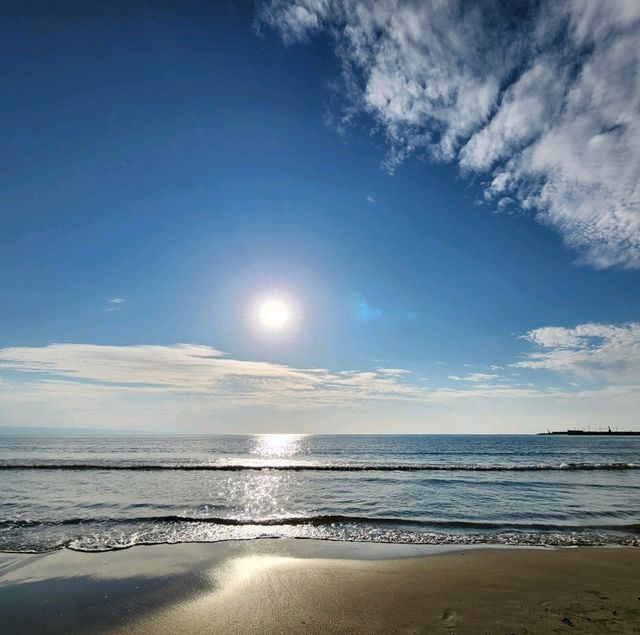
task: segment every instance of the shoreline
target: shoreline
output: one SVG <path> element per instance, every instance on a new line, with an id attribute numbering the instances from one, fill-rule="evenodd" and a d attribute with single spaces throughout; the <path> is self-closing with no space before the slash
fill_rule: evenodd
<path id="1" fill-rule="evenodd" d="M 343 633 L 498 633 L 601 632 L 631 633 L 640 631 L 640 550 L 633 547 L 577 547 L 571 548 L 486 545 L 417 545 L 280 539 L 139 546 L 107 552 L 80 552 L 67 549 L 37 554 L 0 553 L 0 612 L 7 633 L 45 632 L 50 633 Z"/>
<path id="2" fill-rule="evenodd" d="M 248 538 L 225 538 L 209 540 L 180 540 L 168 542 L 137 542 L 133 544 L 103 548 L 84 548 L 67 545 L 44 550 L 0 549 L 0 561 L 4 555 L 19 556 L 48 555 L 64 552 L 98 555 L 126 551 L 139 548 L 188 546 L 193 545 L 218 545 L 273 541 L 280 541 L 337 545 L 336 549 L 343 549 L 342 545 L 358 546 L 363 545 L 365 549 L 371 548 L 408 550 L 415 549 L 426 554 L 435 555 L 440 552 L 480 550 L 501 550 L 505 549 L 524 550 L 619 549 L 628 549 L 632 550 L 640 548 L 640 542 L 632 536 L 624 537 L 619 541 L 603 542 L 583 542 L 575 543 L 523 541 L 519 542 L 505 542 L 475 541 L 470 542 L 454 541 L 430 542 L 382 540 L 367 540 L 297 536 L 262 535 Z M 431 550 L 437 553 L 431 554 Z"/>

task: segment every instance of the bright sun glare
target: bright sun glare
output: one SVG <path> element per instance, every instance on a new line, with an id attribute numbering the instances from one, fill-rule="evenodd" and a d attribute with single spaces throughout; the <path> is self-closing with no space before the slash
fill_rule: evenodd
<path id="1" fill-rule="evenodd" d="M 282 301 L 278 299 L 271 299 L 262 304 L 259 311 L 259 319 L 264 326 L 270 329 L 281 329 L 285 327 L 289 321 L 290 317 L 290 311 L 288 306 Z"/>

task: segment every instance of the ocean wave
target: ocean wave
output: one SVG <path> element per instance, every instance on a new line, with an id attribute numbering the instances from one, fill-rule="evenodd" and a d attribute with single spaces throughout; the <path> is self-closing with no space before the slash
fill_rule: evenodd
<path id="1" fill-rule="evenodd" d="M 489 546 L 536 547 L 618 546 L 640 547 L 640 539 L 638 535 L 584 532 L 537 532 L 461 533 L 423 532 L 377 529 L 365 526 L 357 530 L 343 527 L 314 527 L 308 526 L 293 527 L 286 534 L 250 525 L 240 532 L 237 528 L 214 527 L 211 531 L 194 533 L 185 530 L 137 532 L 125 533 L 120 531 L 93 533 L 89 535 L 60 537 L 43 540 L 33 541 L 26 537 L 13 541 L 0 540 L 0 552 L 21 553 L 40 553 L 66 549 L 84 552 L 101 552 L 119 550 L 142 545 L 163 545 L 193 543 L 208 543 L 280 538 L 344 542 L 398 544 L 417 545 L 451 545 L 463 547 L 469 545 Z"/>
<path id="2" fill-rule="evenodd" d="M 207 517 L 169 514 L 163 515 L 115 518 L 107 517 L 99 518 L 70 518 L 57 520 L 37 519 L 10 519 L 0 520 L 0 528 L 24 528 L 54 526 L 110 525 L 151 524 L 208 524 L 233 527 L 260 526 L 269 527 L 294 526 L 306 525 L 316 527 L 340 525 L 400 526 L 436 529 L 456 529 L 504 531 L 562 531 L 566 532 L 603 531 L 620 531 L 640 534 L 640 524 L 576 525 L 540 522 L 477 521 L 473 520 L 439 519 L 424 520 L 392 517 L 376 517 L 334 514 L 282 516 L 259 518 Z"/>
<path id="3" fill-rule="evenodd" d="M 335 514 L 274 516 L 268 517 L 210 517 L 194 515 L 167 514 L 118 518 L 108 517 L 80 517 L 60 519 L 15 518 L 0 520 L 0 551 L 28 553 L 53 551 L 64 548 L 80 551 L 100 552 L 127 548 L 138 545 L 218 542 L 270 538 L 312 539 L 333 541 L 436 545 L 479 545 L 544 546 L 553 547 L 613 545 L 640 546 L 640 524 L 617 524 L 595 521 L 576 524 L 575 518 L 571 524 L 535 521 L 500 519 L 494 521 L 438 518 L 423 520 L 406 518 Z"/>
<path id="4" fill-rule="evenodd" d="M 553 464 L 402 464 L 368 463 L 364 464 L 322 463 L 278 463 L 184 464 L 120 463 L 72 463 L 50 462 L 45 463 L 29 462 L 0 462 L 0 470 L 60 470 L 77 471 L 88 470 L 135 471 L 218 471 L 227 472 L 250 471 L 312 471 L 335 472 L 381 472 L 402 471 L 406 472 L 437 471 L 506 472 L 552 471 L 640 470 L 640 464 L 620 462 L 600 463 L 578 463 L 566 462 Z"/>
<path id="5" fill-rule="evenodd" d="M 640 547 L 640 538 L 629 536 L 620 536 L 604 534 L 554 534 L 524 533 L 480 534 L 407 533 L 395 535 L 369 533 L 349 536 L 328 533 L 301 535 L 288 535 L 287 538 L 298 540 L 318 540 L 322 541 L 435 546 L 475 546 L 544 547 L 551 548 L 574 547 Z M 74 551 L 90 553 L 114 551 L 145 545 L 170 545 L 190 543 L 210 543 L 245 540 L 277 539 L 283 536 L 261 534 L 244 536 L 224 536 L 201 539 L 176 536 L 121 539 L 115 541 L 89 540 L 75 540 L 59 544 L 49 549 L 36 548 L 14 551 L 33 553 L 56 550 L 64 548 Z"/>

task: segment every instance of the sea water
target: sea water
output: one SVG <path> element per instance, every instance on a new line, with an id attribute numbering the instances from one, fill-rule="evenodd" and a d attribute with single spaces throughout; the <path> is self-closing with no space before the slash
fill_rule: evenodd
<path id="1" fill-rule="evenodd" d="M 96 551 L 146 544 L 280 537 L 427 544 L 592 545 L 640 545 L 640 437 L 494 436 L 341 436 L 257 435 L 253 436 L 115 437 L 0 437 L 0 551 L 38 552 L 62 548 Z"/>

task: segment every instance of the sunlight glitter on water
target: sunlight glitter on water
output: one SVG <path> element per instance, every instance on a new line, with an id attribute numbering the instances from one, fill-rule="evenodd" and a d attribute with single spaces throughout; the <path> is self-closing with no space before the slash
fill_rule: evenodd
<path id="1" fill-rule="evenodd" d="M 258 436 L 253 439 L 254 445 L 250 452 L 264 458 L 270 458 L 291 457 L 301 452 L 301 446 L 303 441 L 307 435 L 295 434 L 268 434 Z"/>

